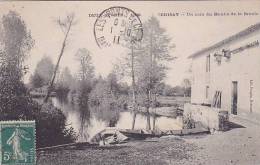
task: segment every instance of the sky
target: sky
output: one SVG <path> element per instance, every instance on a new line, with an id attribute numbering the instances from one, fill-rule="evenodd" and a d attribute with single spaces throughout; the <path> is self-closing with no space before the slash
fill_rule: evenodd
<path id="1" fill-rule="evenodd" d="M 27 82 L 31 74 L 33 74 L 36 65 L 43 56 L 50 56 L 55 64 L 57 60 L 63 39 L 63 33 L 59 27 L 55 22 L 56 18 L 61 18 L 74 11 L 78 23 L 72 28 L 68 43 L 61 61 L 61 67 L 69 67 L 73 74 L 77 73 L 78 65 L 75 54 L 79 48 L 87 48 L 92 54 L 93 63 L 96 70 L 96 75 L 106 76 L 112 69 L 112 64 L 126 53 L 124 47 L 112 45 L 110 48 L 99 48 L 95 40 L 93 29 L 97 17 L 90 17 L 89 14 L 98 14 L 109 7 L 116 6 L 121 6 L 129 8 L 140 15 L 140 21 L 145 22 L 150 16 L 155 16 L 160 22 L 160 26 L 166 29 L 166 34 L 172 38 L 172 43 L 177 46 L 170 52 L 172 56 L 179 57 L 174 61 L 170 62 L 168 66 L 170 68 L 167 72 L 166 83 L 173 86 L 181 84 L 183 79 L 189 76 L 188 72 L 191 62 L 187 57 L 200 49 L 207 47 L 260 21 L 260 1 L 189 1 L 174 1 L 150 2 L 146 1 L 142 2 L 138 1 L 101 2 L 81 1 L 76 2 L 68 1 L 40 2 L 26 1 L 0 2 L 0 18 L 10 10 L 16 10 L 25 22 L 35 41 L 35 47 L 31 50 L 30 55 L 26 61 L 26 64 L 29 68 L 29 72 L 25 77 L 25 82 Z M 215 13 L 222 14 L 231 12 L 236 13 L 240 12 L 242 15 L 230 16 L 214 16 Z M 176 16 L 160 16 L 159 13 L 179 13 L 182 15 Z M 213 16 L 204 16 L 210 12 Z M 243 13 L 255 13 L 249 16 Z"/>

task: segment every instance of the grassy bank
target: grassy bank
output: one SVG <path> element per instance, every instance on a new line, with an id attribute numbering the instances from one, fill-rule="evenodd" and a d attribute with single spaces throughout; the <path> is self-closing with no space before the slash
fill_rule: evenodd
<path id="1" fill-rule="evenodd" d="M 42 165 L 78 165 L 85 164 L 92 165 L 90 164 L 101 165 L 108 165 L 127 164 L 125 165 L 161 164 L 159 165 L 168 164 L 183 165 L 183 162 L 196 162 L 196 158 L 191 155 L 191 152 L 197 151 L 197 147 L 191 144 L 185 142 L 183 139 L 174 137 L 167 137 L 163 138 L 156 138 L 148 139 L 144 141 L 133 141 L 123 144 L 115 146 L 95 147 L 89 147 L 66 150 L 67 149 L 61 150 L 51 151 L 38 153 L 38 160 L 37 164 Z"/>

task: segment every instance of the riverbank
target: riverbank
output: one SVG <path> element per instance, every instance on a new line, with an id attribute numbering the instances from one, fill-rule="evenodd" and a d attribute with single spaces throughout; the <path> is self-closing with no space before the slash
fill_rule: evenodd
<path id="1" fill-rule="evenodd" d="M 70 165 L 97 164 L 103 165 L 105 164 L 109 165 L 122 164 L 130 165 L 137 164 L 161 164 L 159 165 L 167 164 L 171 164 L 172 161 L 175 164 L 183 164 L 183 160 L 188 160 L 193 161 L 194 159 L 189 152 L 199 149 L 196 146 L 185 142 L 183 139 L 175 137 L 166 137 L 164 138 L 156 138 L 148 139 L 144 141 L 133 141 L 123 144 L 115 146 L 95 147 L 86 147 L 81 149 L 69 150 L 59 150 L 46 152 L 38 154 L 38 160 L 37 164 L 44 165 Z"/>
<path id="2" fill-rule="evenodd" d="M 85 147 L 74 149 L 67 149 L 44 152 L 38 153 L 38 160 L 37 164 L 42 165 L 68 165 L 73 164 L 77 165 L 84 164 L 124 164 L 128 165 L 137 164 L 157 164 L 192 165 L 204 164 L 211 165 L 220 165 L 218 164 L 227 165 L 246 165 L 244 164 L 257 165 L 260 161 L 260 132 L 255 130 L 260 130 L 260 124 L 241 118 L 235 116 L 231 116 L 230 119 L 232 123 L 232 129 L 225 132 L 217 132 L 211 135 L 198 135 L 178 137 L 179 136 L 168 136 L 160 138 L 154 138 L 143 141 L 133 141 L 115 146 L 95 147 Z"/>

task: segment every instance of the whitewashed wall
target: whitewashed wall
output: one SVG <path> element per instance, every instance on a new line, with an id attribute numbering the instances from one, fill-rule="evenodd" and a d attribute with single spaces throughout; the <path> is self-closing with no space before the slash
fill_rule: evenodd
<path id="1" fill-rule="evenodd" d="M 226 60 L 226 58 L 222 58 L 221 64 L 218 65 L 213 55 L 216 52 L 220 52 L 223 48 L 232 50 L 253 42 L 257 40 L 260 42 L 260 33 L 254 33 L 254 34 L 246 38 L 241 39 L 229 45 L 225 45 L 225 46 L 211 52 L 210 67 L 210 73 L 206 73 L 206 57 L 209 53 L 195 58 L 193 59 L 192 70 L 193 75 L 192 88 L 191 102 L 200 104 L 203 103 L 211 103 L 216 90 L 222 91 L 222 109 L 227 110 L 231 113 L 231 103 L 232 85 L 232 81 L 238 81 L 238 114 L 242 112 L 250 112 L 250 80 L 253 80 L 254 85 L 253 92 L 253 112 L 260 113 L 260 46 L 252 48 L 247 49 L 236 54 L 232 55 L 229 61 Z M 208 84 L 209 88 L 209 99 L 206 99 L 206 87 Z"/>

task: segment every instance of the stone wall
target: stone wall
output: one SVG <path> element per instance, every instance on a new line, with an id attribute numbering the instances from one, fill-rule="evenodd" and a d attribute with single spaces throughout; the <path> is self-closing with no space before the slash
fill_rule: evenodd
<path id="1" fill-rule="evenodd" d="M 184 118 L 188 118 L 188 117 L 192 119 L 196 122 L 200 122 L 204 127 L 209 129 L 212 130 L 216 130 L 220 131 L 227 130 L 228 128 L 229 123 L 228 122 L 228 112 L 221 109 L 215 108 L 210 107 L 206 106 L 191 104 L 188 103 L 184 105 Z"/>

